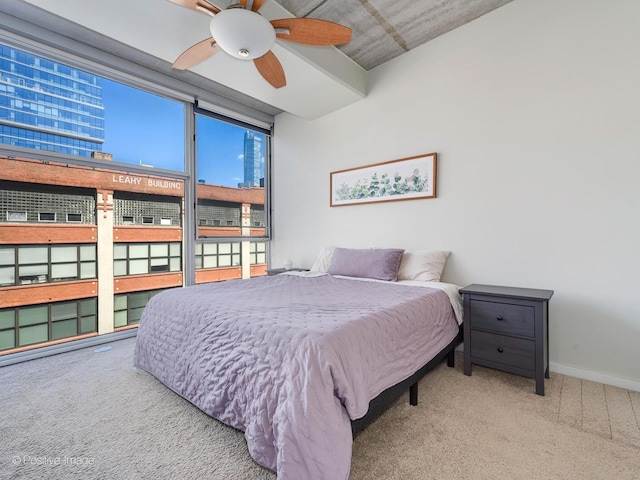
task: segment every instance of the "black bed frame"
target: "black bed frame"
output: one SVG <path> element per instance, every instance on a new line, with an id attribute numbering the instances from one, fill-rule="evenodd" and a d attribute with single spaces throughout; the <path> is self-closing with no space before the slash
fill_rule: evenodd
<path id="1" fill-rule="evenodd" d="M 418 384 L 419 380 L 441 363 L 446 356 L 447 360 L 447 365 L 454 368 L 454 362 L 455 348 L 463 341 L 463 329 L 460 327 L 457 336 L 439 353 L 431 360 L 412 375 L 405 380 L 383 391 L 376 397 L 370 401 L 368 411 L 366 415 L 358 419 L 350 421 L 353 435 L 361 431 L 384 412 L 389 406 L 409 389 L 410 404 L 414 406 L 418 404 Z"/>

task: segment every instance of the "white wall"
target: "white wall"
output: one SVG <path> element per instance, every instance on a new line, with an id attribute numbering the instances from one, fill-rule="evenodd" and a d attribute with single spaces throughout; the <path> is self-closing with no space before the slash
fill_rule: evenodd
<path id="1" fill-rule="evenodd" d="M 517 0 L 369 72 L 370 93 L 364 100 L 312 122 L 284 113 L 276 117 L 274 155 L 274 219 L 273 266 L 280 266 L 285 258 L 292 258 L 297 266 L 310 266 L 322 246 L 427 248 L 452 250 L 443 280 L 457 284 L 486 283 L 556 290 L 550 304 L 550 353 L 553 370 L 640 390 L 640 250 L 640 209 L 637 183 L 640 176 L 640 1 L 617 0 L 614 5 L 603 0 Z M 438 152 L 438 198 L 329 208 L 329 172 L 429 152 Z"/>

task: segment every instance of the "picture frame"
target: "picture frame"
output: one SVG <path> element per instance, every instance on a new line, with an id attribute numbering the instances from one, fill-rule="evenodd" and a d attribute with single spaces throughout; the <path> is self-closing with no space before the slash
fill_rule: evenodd
<path id="1" fill-rule="evenodd" d="M 437 174 L 437 153 L 428 153 L 420 155 L 337 171 L 330 172 L 330 207 L 395 201 L 436 198 Z"/>

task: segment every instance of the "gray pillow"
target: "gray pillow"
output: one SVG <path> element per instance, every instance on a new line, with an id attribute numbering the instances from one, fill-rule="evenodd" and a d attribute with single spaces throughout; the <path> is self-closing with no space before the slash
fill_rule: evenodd
<path id="1" fill-rule="evenodd" d="M 390 281 L 396 281 L 400 265 L 404 251 L 403 249 L 356 249 L 336 248 L 333 253 L 332 260 L 327 272 L 334 275 L 341 275 L 353 277 L 368 278 Z"/>

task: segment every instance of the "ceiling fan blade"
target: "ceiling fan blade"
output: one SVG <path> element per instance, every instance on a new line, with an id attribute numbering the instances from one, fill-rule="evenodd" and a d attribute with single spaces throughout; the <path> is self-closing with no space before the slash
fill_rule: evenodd
<path id="1" fill-rule="evenodd" d="M 218 52 L 220 48 L 212 37 L 210 37 L 194 45 L 182 53 L 173 64 L 173 68 L 181 70 L 187 69 L 200 63 L 209 58 Z"/>
<path id="2" fill-rule="evenodd" d="M 253 60 L 256 67 L 265 80 L 266 80 L 275 88 L 280 88 L 286 86 L 286 77 L 281 63 L 272 51 L 268 51 L 266 54 Z"/>
<path id="3" fill-rule="evenodd" d="M 206 0 L 168 0 L 173 3 L 196 11 L 210 15 L 214 15 L 220 12 L 221 9 L 210 3 Z"/>
<path id="4" fill-rule="evenodd" d="M 303 18 L 275 19 L 270 22 L 276 30 L 276 36 L 282 39 L 298 43 L 313 45 L 340 45 L 350 42 L 352 30 L 348 27 L 339 24 L 319 19 Z M 290 33 L 283 33 L 278 31 L 285 28 Z"/>
<path id="5" fill-rule="evenodd" d="M 251 5 L 251 9 L 253 12 L 257 12 L 262 6 L 266 1 L 267 0 L 253 0 L 252 4 Z M 239 3 L 245 7 L 245 10 L 251 0 L 240 0 Z"/>

